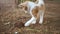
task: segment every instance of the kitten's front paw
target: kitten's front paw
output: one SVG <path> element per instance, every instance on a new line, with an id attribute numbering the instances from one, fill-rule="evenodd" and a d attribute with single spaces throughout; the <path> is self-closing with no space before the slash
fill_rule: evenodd
<path id="1" fill-rule="evenodd" d="M 36 24 L 36 21 L 33 21 L 32 24 Z"/>
<path id="2" fill-rule="evenodd" d="M 29 26 L 30 24 L 29 23 L 25 23 L 24 26 Z"/>

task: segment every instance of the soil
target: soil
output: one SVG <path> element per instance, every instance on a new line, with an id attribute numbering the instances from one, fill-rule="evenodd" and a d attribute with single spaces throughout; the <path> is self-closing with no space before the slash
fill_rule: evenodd
<path id="1" fill-rule="evenodd" d="M 3 12 L 5 11 L 0 12 L 0 34 L 16 34 L 17 31 L 17 34 L 60 34 L 60 2 L 54 1 L 45 1 L 46 5 L 46 9 L 45 13 L 44 20 L 43 24 L 40 24 L 38 23 L 34 25 L 30 25 L 29 27 L 25 27 L 24 24 L 24 23 L 28 21 L 31 17 L 29 13 L 25 14 L 23 10 L 22 12 L 22 10 L 17 8 L 12 10 L 10 10 Z"/>

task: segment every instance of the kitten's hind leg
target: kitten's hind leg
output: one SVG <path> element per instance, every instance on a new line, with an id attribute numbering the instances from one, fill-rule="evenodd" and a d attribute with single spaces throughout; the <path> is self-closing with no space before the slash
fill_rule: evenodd
<path id="1" fill-rule="evenodd" d="M 43 23 L 44 11 L 40 11 L 40 19 L 39 23 L 42 24 Z"/>

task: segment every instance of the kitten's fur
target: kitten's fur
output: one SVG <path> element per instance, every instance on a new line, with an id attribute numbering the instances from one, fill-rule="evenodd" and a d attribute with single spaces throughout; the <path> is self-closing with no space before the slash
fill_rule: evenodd
<path id="1" fill-rule="evenodd" d="M 43 23 L 44 12 L 45 12 L 45 5 L 43 0 L 37 0 L 36 3 L 30 1 L 27 1 L 18 5 L 19 7 L 22 7 L 23 10 L 27 10 L 24 12 L 29 11 L 32 17 L 31 19 L 25 23 L 25 26 L 29 26 L 30 24 L 35 24 L 37 19 L 39 18 L 39 22 L 41 24 Z M 40 17 L 40 18 L 39 17 Z"/>

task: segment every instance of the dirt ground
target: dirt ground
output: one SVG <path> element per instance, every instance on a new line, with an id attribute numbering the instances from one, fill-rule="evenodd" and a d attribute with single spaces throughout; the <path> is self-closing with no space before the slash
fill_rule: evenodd
<path id="1" fill-rule="evenodd" d="M 24 27 L 24 23 L 30 19 L 31 17 L 29 13 L 25 14 L 23 10 L 22 12 L 22 10 L 17 8 L 17 9 L 10 10 L 3 12 L 4 11 L 0 12 L 0 34 L 16 34 L 16 32 L 19 32 L 17 34 L 60 34 L 60 2 L 52 1 L 47 1 L 45 2 L 46 4 L 46 10 L 44 18 L 44 20 L 43 24 L 38 24 L 38 23 L 34 25 L 30 25 L 29 27 Z"/>

